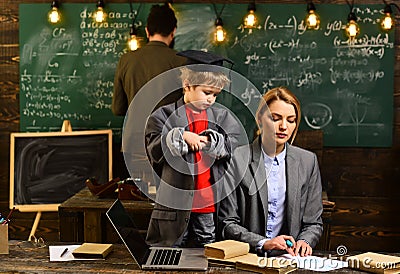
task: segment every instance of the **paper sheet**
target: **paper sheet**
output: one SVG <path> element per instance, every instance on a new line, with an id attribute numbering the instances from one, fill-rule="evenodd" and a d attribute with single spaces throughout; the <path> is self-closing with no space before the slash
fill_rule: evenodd
<path id="1" fill-rule="evenodd" d="M 284 254 L 275 258 L 283 258 L 293 260 L 297 263 L 297 267 L 300 269 L 304 269 L 316 271 L 320 272 L 324 272 L 338 269 L 348 267 L 348 263 L 345 261 L 338 260 L 325 257 L 310 256 L 304 257 L 296 256 L 292 256 L 288 254 Z"/>
<path id="2" fill-rule="evenodd" d="M 52 262 L 59 261 L 68 261 L 87 260 L 100 260 L 98 259 L 89 259 L 75 258 L 72 254 L 73 251 L 77 248 L 81 246 L 82 245 L 59 245 L 55 246 L 49 246 L 50 261 Z M 61 255 L 66 248 L 68 248 L 68 250 L 62 257 Z"/>

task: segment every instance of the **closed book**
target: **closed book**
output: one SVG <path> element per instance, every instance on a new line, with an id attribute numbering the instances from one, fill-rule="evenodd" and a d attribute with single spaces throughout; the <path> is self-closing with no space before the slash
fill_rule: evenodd
<path id="1" fill-rule="evenodd" d="M 397 256 L 387 255 L 371 252 L 364 253 L 346 258 L 349 267 L 352 268 L 358 269 L 369 272 L 381 274 L 396 273 L 400 273 L 400 257 Z"/>
<path id="2" fill-rule="evenodd" d="M 225 241 L 214 242 L 216 243 L 206 244 L 204 247 L 205 256 L 208 257 L 219 259 L 227 259 L 232 258 L 238 256 L 244 255 L 248 253 L 250 249 L 250 247 L 248 243 L 241 242 L 233 240 L 223 240 Z"/>
<path id="3" fill-rule="evenodd" d="M 248 256 L 243 256 L 236 261 L 236 268 L 241 270 L 245 270 L 259 273 L 274 274 L 283 274 L 291 272 L 297 269 L 297 265 L 292 260 L 288 260 L 281 258 L 273 258 L 259 257 L 255 254 L 250 253 L 246 255 Z"/>
<path id="4" fill-rule="evenodd" d="M 76 248 L 72 253 L 74 257 L 79 258 L 85 258 L 89 259 L 96 258 L 104 258 L 111 252 L 113 248 L 112 244 L 89 243 L 83 243 L 80 247 Z"/>
<path id="5" fill-rule="evenodd" d="M 239 260 L 244 259 L 249 256 L 253 256 L 255 254 L 249 253 L 247 253 L 247 254 L 226 259 L 220 259 L 211 257 L 207 257 L 208 262 L 214 265 L 227 266 L 237 267 L 236 266 L 236 262 Z"/>

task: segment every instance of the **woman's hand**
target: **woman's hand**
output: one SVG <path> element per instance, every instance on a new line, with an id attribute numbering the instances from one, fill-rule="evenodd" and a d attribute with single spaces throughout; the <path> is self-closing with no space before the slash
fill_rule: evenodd
<path id="1" fill-rule="evenodd" d="M 186 142 L 190 150 L 197 152 L 198 151 L 202 150 L 204 146 L 206 146 L 208 139 L 208 137 L 206 136 L 201 136 L 195 133 L 188 131 L 184 131 L 183 136 L 184 141 Z"/>
<path id="2" fill-rule="evenodd" d="M 296 242 L 292 236 L 282 235 L 280 235 L 270 240 L 267 240 L 264 244 L 263 249 L 266 250 L 286 250 L 290 255 L 295 256 L 295 252 L 294 251 L 296 248 Z M 286 244 L 286 240 L 288 240 L 292 242 L 294 246 L 290 247 Z"/>
<path id="3" fill-rule="evenodd" d="M 312 249 L 310 245 L 305 241 L 304 240 L 300 240 L 296 242 L 295 254 L 296 256 L 299 255 L 302 257 L 312 255 Z"/>

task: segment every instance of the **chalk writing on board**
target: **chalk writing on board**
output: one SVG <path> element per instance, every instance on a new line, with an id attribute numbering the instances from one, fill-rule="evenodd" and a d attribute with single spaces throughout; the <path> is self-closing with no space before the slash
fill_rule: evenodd
<path id="1" fill-rule="evenodd" d="M 178 18 L 178 27 L 175 39 L 175 49 L 179 51 L 190 49 L 209 50 L 228 57 L 235 62 L 233 69 L 250 80 L 259 91 L 264 92 L 273 87 L 284 85 L 294 91 L 304 107 L 310 105 L 309 123 L 304 119 L 299 129 L 319 127 L 324 129 L 324 144 L 328 146 L 390 146 L 392 136 L 391 129 L 393 118 L 391 110 L 393 97 L 394 32 L 381 32 L 379 25 L 383 10 L 383 5 L 359 5 L 354 9 L 361 27 L 361 35 L 351 42 L 343 33 L 347 22 L 348 7 L 344 5 L 319 4 L 318 11 L 323 19 L 319 29 L 314 31 L 307 30 L 304 21 L 304 10 L 298 8 L 299 4 L 257 4 L 259 25 L 255 30 L 244 29 L 241 20 L 248 5 L 242 4 L 226 5 L 221 15 L 228 35 L 226 44 L 216 45 L 212 43 L 212 32 L 215 26 L 215 12 L 212 4 L 176 3 L 174 7 Z M 20 12 L 21 78 L 21 130 L 46 130 L 59 127 L 63 119 L 70 114 L 78 119 L 72 122 L 74 128 L 112 128 L 115 134 L 121 133 L 123 118 L 113 116 L 109 108 L 111 104 L 114 72 L 120 56 L 126 52 L 126 44 L 133 16 L 137 16 L 136 25 L 144 38 L 144 22 L 152 4 L 144 3 L 139 14 L 136 7 L 131 13 L 129 4 L 109 4 L 109 21 L 100 24 L 94 23 L 91 17 L 94 8 L 87 4 L 67 4 L 62 8 L 69 23 L 51 27 L 40 14 L 46 14 L 49 6 L 42 4 L 21 4 Z M 255 123 L 253 117 L 242 110 L 259 103 L 259 97 L 249 88 L 244 87 L 238 93 L 242 103 L 235 104 L 227 98 L 225 103 L 231 107 L 251 135 Z M 348 97 L 337 96 L 338 90 L 359 95 L 370 100 L 371 104 L 358 102 L 358 116 L 350 113 L 343 107 L 351 103 Z M 360 125 L 355 132 L 352 119 L 359 124 L 371 124 L 371 131 Z M 217 4 L 218 11 L 222 8 L 222 4 Z"/>
<path id="2" fill-rule="evenodd" d="M 212 48 L 212 37 L 210 31 L 214 26 L 215 15 L 212 6 L 204 5 L 200 5 L 193 9 L 186 9 L 182 12 L 178 11 L 176 14 L 178 21 L 178 27 L 175 35 L 177 44 L 179 43 L 185 46 L 186 49 L 199 49 L 206 50 Z M 201 25 L 201 28 L 197 27 Z"/>
<path id="3" fill-rule="evenodd" d="M 350 119 L 351 117 L 351 122 L 342 122 L 337 125 L 340 127 L 349 127 L 354 128 L 355 134 L 355 142 L 357 143 L 359 142 L 360 132 L 360 127 L 383 128 L 385 124 L 381 123 L 371 123 L 365 122 L 365 118 L 367 114 L 368 108 L 366 105 L 359 105 L 356 101 L 352 106 L 348 108 L 348 112 Z"/>
<path id="4" fill-rule="evenodd" d="M 378 122 L 372 122 L 368 120 L 368 112 L 376 112 L 376 110 L 373 110 L 374 105 L 369 97 L 361 94 L 357 94 L 347 89 L 342 90 L 337 90 L 335 95 L 339 98 L 342 98 L 346 100 L 346 104 L 344 104 L 341 114 L 342 118 L 342 122 L 338 123 L 338 127 L 346 127 L 354 129 L 354 139 L 357 144 L 360 139 L 360 129 L 363 128 L 370 129 L 376 134 L 386 126 L 382 123 Z"/>
<path id="5" fill-rule="evenodd" d="M 43 21 L 37 16 L 26 16 L 33 10 L 39 8 L 39 15 L 45 7 L 40 5 L 27 5 L 28 9 L 21 5 L 21 34 L 22 41 L 21 50 L 21 91 L 24 95 L 21 101 L 21 129 L 31 131 L 59 130 L 62 120 L 70 119 L 74 129 L 93 129 L 112 128 L 116 137 L 121 136 L 123 117 L 114 117 L 110 110 L 111 104 L 114 72 L 119 57 L 126 52 L 125 42 L 129 34 L 129 28 L 136 11 L 132 13 L 129 8 L 117 11 L 109 11 L 107 22 L 100 24 L 94 22 L 91 17 L 92 9 L 86 5 L 65 5 L 63 11 L 70 23 L 53 26 Z M 142 26 L 142 19 L 136 21 L 138 26 Z M 31 36 L 32 31 L 40 34 Z M 24 26 L 29 28 L 25 30 Z"/>
<path id="6" fill-rule="evenodd" d="M 246 88 L 244 93 L 241 94 L 241 98 L 242 98 L 245 105 L 248 106 L 253 99 L 260 100 L 261 97 L 259 92 L 256 90 L 252 88 Z"/>
<path id="7" fill-rule="evenodd" d="M 307 104 L 303 109 L 303 114 L 306 122 L 308 126 L 314 129 L 322 129 L 330 123 L 333 115 L 330 107 L 324 104 L 320 103 L 312 102 L 314 103 Z"/>

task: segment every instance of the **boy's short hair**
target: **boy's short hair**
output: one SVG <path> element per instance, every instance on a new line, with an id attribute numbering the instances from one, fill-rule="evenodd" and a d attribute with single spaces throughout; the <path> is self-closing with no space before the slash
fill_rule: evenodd
<path id="1" fill-rule="evenodd" d="M 155 34 L 159 34 L 163 36 L 167 36 L 174 31 L 177 26 L 177 20 L 173 11 L 167 3 L 163 5 L 152 5 L 151 9 L 147 19 L 147 23 L 146 27 L 149 34 L 151 36 Z"/>
<path id="2" fill-rule="evenodd" d="M 216 87 L 221 89 L 230 82 L 229 78 L 222 72 L 208 71 L 197 71 L 190 69 L 187 67 L 183 67 L 181 68 L 180 69 L 181 73 L 180 77 L 182 81 L 186 80 L 188 81 L 190 86 L 197 86 L 202 85 Z"/>
<path id="3" fill-rule="evenodd" d="M 216 87 L 221 89 L 231 81 L 223 72 L 223 62 L 225 61 L 233 65 L 233 62 L 229 59 L 225 57 L 209 52 L 197 50 L 185 50 L 187 51 L 178 52 L 177 55 L 182 56 L 187 58 L 186 66 L 180 69 L 181 73 L 181 81 L 187 80 L 190 86 L 194 86 L 203 85 Z"/>

